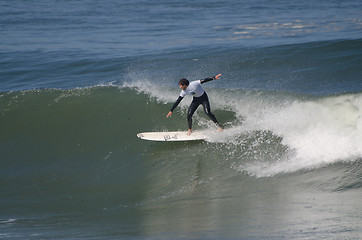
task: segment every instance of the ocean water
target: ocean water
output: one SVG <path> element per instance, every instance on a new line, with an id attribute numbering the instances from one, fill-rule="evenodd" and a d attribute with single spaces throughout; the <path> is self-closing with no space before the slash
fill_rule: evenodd
<path id="1" fill-rule="evenodd" d="M 254 239 L 362 239 L 362 1 L 340 1 L 265 1 L 178 1 L 112 0 L 106 1 L 0 0 L 0 239 Z M 136 138 L 137 132 L 187 130 L 186 112 L 192 97 L 185 97 L 170 119 L 166 115 L 179 94 L 178 79 L 185 77 L 193 81 L 220 73 L 222 78 L 202 85 L 209 95 L 212 111 L 225 127 L 224 132 L 210 135 L 207 141 L 166 143 L 144 141 Z M 194 114 L 194 129 L 199 130 L 216 128 L 200 109 Z"/>

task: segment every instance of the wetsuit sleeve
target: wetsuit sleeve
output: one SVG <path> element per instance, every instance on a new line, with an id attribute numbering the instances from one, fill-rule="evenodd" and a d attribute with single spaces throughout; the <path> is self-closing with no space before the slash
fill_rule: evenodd
<path id="1" fill-rule="evenodd" d="M 173 111 L 179 104 L 183 98 L 184 97 L 179 96 L 175 103 L 173 105 L 171 109 L 170 110 L 172 113 Z"/>
<path id="2" fill-rule="evenodd" d="M 200 80 L 200 82 L 201 84 L 211 81 L 215 79 L 215 77 L 208 77 L 202 80 Z"/>

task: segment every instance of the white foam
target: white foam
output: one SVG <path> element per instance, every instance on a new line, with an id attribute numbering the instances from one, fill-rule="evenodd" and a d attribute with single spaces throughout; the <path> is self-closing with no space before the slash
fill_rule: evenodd
<path id="1" fill-rule="evenodd" d="M 261 166 L 252 164 L 243 169 L 256 176 L 271 176 L 276 174 L 292 172 L 307 168 L 314 168 L 341 161 L 353 161 L 362 157 L 362 94 L 351 94 L 340 96 L 332 96 L 317 100 L 309 101 L 296 101 L 285 106 L 275 106 L 274 108 L 262 109 L 263 113 L 257 113 L 247 116 L 248 120 L 246 122 L 251 128 L 269 130 L 274 134 L 282 137 L 282 143 L 287 146 L 293 151 L 293 155 L 283 160 Z"/>
<path id="2" fill-rule="evenodd" d="M 9 219 L 7 220 L 0 220 L 0 224 L 4 224 L 13 223 L 17 221 L 16 219 Z"/>
<path id="3" fill-rule="evenodd" d="M 265 131 L 282 138 L 282 144 L 290 150 L 284 158 L 265 161 L 261 159 L 255 159 L 255 162 L 246 162 L 234 155 L 238 164 L 233 163 L 234 168 L 258 177 L 273 176 L 277 174 L 294 172 L 304 169 L 312 169 L 339 162 L 349 162 L 362 158 L 362 94 L 349 94 L 343 95 L 304 99 L 300 97 L 280 95 L 271 93 L 253 92 L 245 93 L 234 91 L 225 91 L 221 93 L 216 92 L 210 93 L 214 98 L 213 105 L 219 108 L 230 107 L 240 117 L 244 119 L 243 124 L 229 129 L 218 135 L 209 137 L 209 141 L 227 143 L 237 145 L 250 143 L 240 141 L 238 136 L 250 134 L 256 131 Z M 265 141 L 261 138 L 255 141 Z M 270 144 L 271 148 L 276 146 Z"/>

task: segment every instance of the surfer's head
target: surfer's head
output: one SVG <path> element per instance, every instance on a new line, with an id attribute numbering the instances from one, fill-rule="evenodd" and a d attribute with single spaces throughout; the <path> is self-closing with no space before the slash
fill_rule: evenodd
<path id="1" fill-rule="evenodd" d="M 186 78 L 182 78 L 179 82 L 179 85 L 182 90 L 184 90 L 188 87 L 189 83 L 189 82 Z"/>

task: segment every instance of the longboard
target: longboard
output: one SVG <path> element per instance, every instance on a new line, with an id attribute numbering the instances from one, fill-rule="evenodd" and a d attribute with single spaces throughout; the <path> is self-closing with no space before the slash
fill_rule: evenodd
<path id="1" fill-rule="evenodd" d="M 205 132 L 199 131 L 193 132 L 189 135 L 187 135 L 187 132 L 177 131 L 173 131 L 175 132 L 148 132 L 138 133 L 137 135 L 140 139 L 154 141 L 187 141 L 204 140 L 206 139 Z"/>

